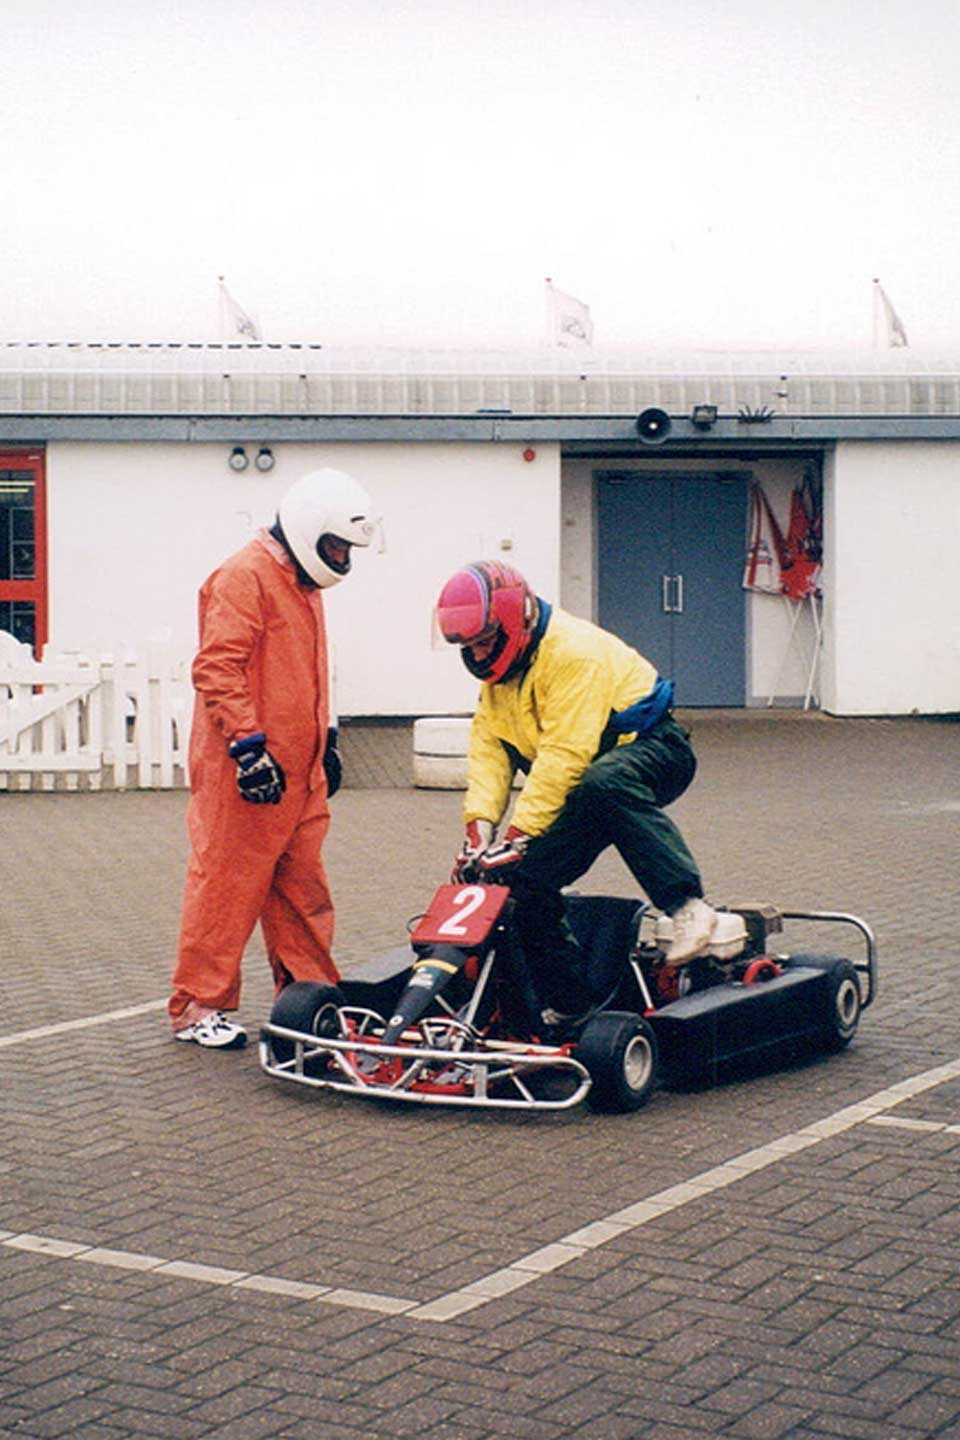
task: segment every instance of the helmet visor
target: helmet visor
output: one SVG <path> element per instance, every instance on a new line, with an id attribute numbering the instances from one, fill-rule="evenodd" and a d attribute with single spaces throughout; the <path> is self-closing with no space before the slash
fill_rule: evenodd
<path id="1" fill-rule="evenodd" d="M 456 642 L 462 645 L 467 644 L 473 647 L 478 647 L 482 648 L 494 642 L 500 633 L 502 628 L 497 620 L 480 629 L 464 634 L 462 638 L 458 638 Z"/>
<path id="2" fill-rule="evenodd" d="M 499 627 L 499 621 L 492 613 L 489 601 L 489 589 L 482 575 L 471 567 L 459 572 L 445 585 L 438 602 L 436 611 L 439 628 L 445 639 L 451 644 L 468 645 L 494 637 Z"/>
<path id="3" fill-rule="evenodd" d="M 322 562 L 339 577 L 346 575 L 351 567 L 351 543 L 332 533 L 327 532 L 320 536 L 316 545 L 316 552 Z"/>

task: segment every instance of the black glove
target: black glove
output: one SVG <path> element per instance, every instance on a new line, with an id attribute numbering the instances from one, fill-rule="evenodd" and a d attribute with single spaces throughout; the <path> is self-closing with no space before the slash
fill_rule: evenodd
<path id="1" fill-rule="evenodd" d="M 280 802 L 286 783 L 283 769 L 266 748 L 266 735 L 259 733 L 234 741 L 229 748 L 229 753 L 237 762 L 237 784 L 241 797 L 248 802 L 259 804 L 268 803 L 276 804 Z"/>
<path id="2" fill-rule="evenodd" d="M 342 779 L 342 763 L 338 748 L 338 731 L 336 727 L 332 727 L 328 730 L 326 745 L 322 762 L 327 781 L 327 788 L 328 798 L 333 797 L 341 787 Z"/>

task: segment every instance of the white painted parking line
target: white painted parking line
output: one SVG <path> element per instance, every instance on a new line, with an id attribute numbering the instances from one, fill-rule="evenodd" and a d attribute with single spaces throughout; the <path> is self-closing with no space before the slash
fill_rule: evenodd
<path id="1" fill-rule="evenodd" d="M 960 1132 L 960 1125 L 955 1125 L 944 1122 L 937 1122 L 893 1116 L 881 1115 L 870 1118 L 869 1123 L 876 1126 L 905 1129 L 918 1132 L 955 1134 Z"/>
<path id="2" fill-rule="evenodd" d="M 337 1288 L 319 1296 L 319 1303 L 337 1305 L 389 1314 L 404 1314 L 416 1308 L 417 1302 L 385 1295 L 342 1288 Z"/>
<path id="3" fill-rule="evenodd" d="M 929 1133 L 960 1134 L 960 1125 L 896 1117 L 886 1113 L 910 1098 L 960 1077 L 960 1058 L 908 1078 L 793 1132 L 774 1139 L 586 1225 L 462 1287 L 424 1303 L 402 1297 L 317 1284 L 78 1243 L 56 1237 L 0 1229 L 0 1246 L 48 1256 L 152 1273 L 231 1289 L 265 1292 L 300 1301 L 321 1303 L 443 1323 L 531 1284 L 605 1244 L 797 1154 L 814 1145 L 863 1124 L 894 1126 Z M 152 1005 L 119 1014 L 143 1013 L 158 1006 Z M 71 1023 L 70 1028 L 100 1020 Z"/>
<path id="4" fill-rule="evenodd" d="M 2 1242 L 6 1246 L 34 1253 L 44 1254 L 66 1259 L 75 1257 L 80 1253 L 93 1247 L 55 1238 L 28 1233 L 15 1234 Z"/>
<path id="5" fill-rule="evenodd" d="M 384 1314 L 404 1314 L 419 1304 L 415 1300 L 363 1291 L 308 1283 L 183 1260 L 172 1260 L 152 1255 L 83 1244 L 54 1237 L 0 1230 L 0 1246 L 64 1260 L 74 1260 L 124 1269 L 155 1273 L 167 1277 L 243 1290 L 271 1293 L 298 1300 L 319 1301 L 349 1308 L 377 1311 Z"/>
<path id="6" fill-rule="evenodd" d="M 409 1319 L 445 1321 L 465 1313 L 527 1282 L 539 1256 L 549 1255 L 551 1262 L 537 1271 L 554 1270 L 619 1234 L 642 1226 L 733 1183 L 747 1175 L 777 1163 L 813 1145 L 863 1123 L 871 1122 L 880 1114 L 929 1089 L 960 1076 L 960 1058 L 902 1081 L 797 1131 L 746 1152 L 687 1181 L 653 1194 L 594 1223 L 611 1227 L 611 1234 L 579 1230 L 460 1290 L 448 1293 L 409 1312 Z"/>
<path id="7" fill-rule="evenodd" d="M 12 1046 L 130 1018 L 165 1008 L 167 1002 L 163 999 L 134 1006 L 73 1020 L 53 1024 L 7 1035 L 0 1036 L 0 1049 Z"/>
<path id="8" fill-rule="evenodd" d="M 75 1258 L 80 1261 L 132 1270 L 148 1270 L 158 1268 L 165 1262 L 159 1257 L 141 1253 L 131 1252 L 108 1248 L 95 1247 L 76 1254 Z"/>
<path id="9" fill-rule="evenodd" d="M 252 1290 L 265 1293 L 271 1293 L 302 1300 L 311 1300 L 330 1293 L 331 1287 L 300 1282 L 264 1275 L 250 1275 L 236 1282 L 236 1288 Z"/>
<path id="10" fill-rule="evenodd" d="M 219 1285 L 234 1285 L 247 1278 L 249 1272 L 229 1269 L 185 1261 L 169 1261 L 161 1264 L 155 1273 Z"/>

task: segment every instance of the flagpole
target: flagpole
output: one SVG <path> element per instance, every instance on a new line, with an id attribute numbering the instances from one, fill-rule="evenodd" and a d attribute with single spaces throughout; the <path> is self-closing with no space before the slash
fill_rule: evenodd
<path id="1" fill-rule="evenodd" d="M 879 349 L 879 306 L 880 302 L 879 289 L 879 279 L 875 277 L 872 282 L 873 306 L 873 347 L 875 350 Z"/>

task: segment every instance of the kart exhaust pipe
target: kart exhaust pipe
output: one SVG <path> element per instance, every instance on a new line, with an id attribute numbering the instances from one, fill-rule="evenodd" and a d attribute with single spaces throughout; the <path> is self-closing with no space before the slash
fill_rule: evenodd
<path id="1" fill-rule="evenodd" d="M 395 1011 L 387 1023 L 383 1036 L 383 1044 L 397 1044 L 405 1029 L 415 1024 L 427 1011 L 436 997 L 463 968 L 472 952 L 455 946 L 442 944 L 431 947 L 430 953 L 416 960 L 412 967 L 413 973 L 398 1001 Z"/>

